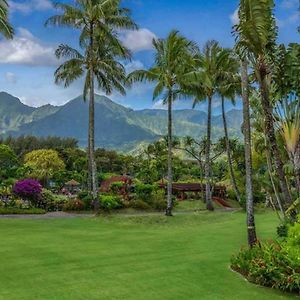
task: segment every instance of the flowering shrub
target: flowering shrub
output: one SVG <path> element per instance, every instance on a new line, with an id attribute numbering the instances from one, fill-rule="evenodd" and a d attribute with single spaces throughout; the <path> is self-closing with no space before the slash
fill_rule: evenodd
<path id="1" fill-rule="evenodd" d="M 83 201 L 78 199 L 72 199 L 68 201 L 64 204 L 63 209 L 65 211 L 83 211 L 85 206 Z"/>
<path id="2" fill-rule="evenodd" d="M 247 278 L 250 282 L 286 291 L 294 292 L 300 294 L 300 223 L 297 223 L 290 228 L 286 240 L 279 242 L 274 241 L 267 243 L 262 243 L 257 245 L 252 248 L 244 248 L 235 256 L 231 259 L 231 268 L 240 273 Z"/>
<path id="3" fill-rule="evenodd" d="M 232 258 L 231 265 L 232 269 L 240 273 L 244 276 L 251 282 L 261 285 L 286 291 L 300 293 L 300 265 L 293 261 L 289 255 L 279 243 L 272 242 L 270 243 L 264 243 L 256 246 L 250 249 L 248 248 L 242 249 L 239 254 Z"/>
<path id="4" fill-rule="evenodd" d="M 14 193 L 22 197 L 24 197 L 30 199 L 34 199 L 38 197 L 41 194 L 42 188 L 41 184 L 36 180 L 32 179 L 25 179 L 16 182 L 13 188 Z"/>

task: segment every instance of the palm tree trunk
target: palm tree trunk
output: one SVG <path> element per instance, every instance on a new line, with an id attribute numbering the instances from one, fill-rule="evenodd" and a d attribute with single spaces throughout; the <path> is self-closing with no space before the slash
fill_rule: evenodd
<path id="1" fill-rule="evenodd" d="M 249 94 L 249 88 L 248 69 L 247 62 L 244 60 L 241 65 L 242 69 L 242 88 L 243 110 L 243 129 L 244 133 L 245 153 L 246 180 L 246 200 L 247 222 L 248 243 L 251 248 L 256 244 L 257 240 L 255 224 L 254 209 L 253 193 L 252 172 L 252 164 L 251 141 L 250 113 Z"/>
<path id="2" fill-rule="evenodd" d="M 281 211 L 283 217 L 285 217 L 285 212 L 284 212 L 280 197 L 277 190 L 273 177 L 272 173 L 273 173 L 272 163 L 271 158 L 269 147 L 267 145 L 266 134 L 264 138 L 265 142 L 267 163 L 268 170 L 269 176 L 272 186 L 274 192 L 278 207 L 280 209 L 280 213 Z"/>
<path id="3" fill-rule="evenodd" d="M 265 76 L 262 76 L 262 80 L 260 82 L 260 89 L 262 106 L 264 114 L 264 123 L 265 131 L 267 135 L 269 147 L 274 158 L 275 168 L 279 181 L 281 190 L 283 194 L 286 208 L 292 204 L 292 199 L 288 187 L 286 179 L 283 168 L 283 163 L 281 159 L 276 139 L 274 127 L 273 110 L 269 100 L 269 94 Z"/>
<path id="4" fill-rule="evenodd" d="M 231 183 L 233 187 L 238 202 L 241 202 L 240 194 L 239 190 L 237 186 L 236 179 L 234 174 L 232 162 L 230 145 L 229 140 L 227 124 L 226 116 L 225 111 L 225 100 L 223 96 L 222 97 L 222 114 L 224 130 L 226 146 L 226 150 L 227 154 L 229 171 L 230 175 Z"/>
<path id="5" fill-rule="evenodd" d="M 172 168 L 172 104 L 173 98 L 172 91 L 169 91 L 168 102 L 168 174 L 167 195 L 167 203 L 166 216 L 172 216 L 173 201 L 172 196 L 172 183 L 173 179 Z"/>
<path id="6" fill-rule="evenodd" d="M 212 204 L 211 185 L 210 183 L 211 179 L 211 161 L 210 157 L 211 145 L 211 124 L 212 104 L 212 97 L 208 97 L 208 109 L 207 130 L 207 135 L 205 159 L 205 170 L 206 190 L 206 204 L 207 210 L 212 211 L 214 210 L 213 203 Z"/>
<path id="7" fill-rule="evenodd" d="M 94 62 L 93 51 L 94 46 L 93 33 L 93 25 L 91 25 L 90 48 L 90 64 L 89 68 L 90 82 L 90 91 L 89 114 L 89 150 L 88 156 L 89 162 L 89 169 L 90 173 L 89 177 L 91 182 L 91 192 L 95 211 L 99 212 L 99 202 L 97 198 L 98 194 L 98 190 L 97 169 L 95 159 L 95 153 L 94 155 L 95 149 L 95 112 L 94 105 L 95 107 L 94 98 L 94 70 L 93 66 Z"/>

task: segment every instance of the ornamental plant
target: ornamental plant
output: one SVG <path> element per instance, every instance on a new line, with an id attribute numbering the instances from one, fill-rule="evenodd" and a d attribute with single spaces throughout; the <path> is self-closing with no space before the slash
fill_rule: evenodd
<path id="1" fill-rule="evenodd" d="M 16 182 L 13 188 L 14 193 L 19 196 L 28 199 L 32 200 L 38 198 L 39 195 L 41 194 L 42 188 L 41 184 L 36 180 L 32 179 L 25 179 Z"/>

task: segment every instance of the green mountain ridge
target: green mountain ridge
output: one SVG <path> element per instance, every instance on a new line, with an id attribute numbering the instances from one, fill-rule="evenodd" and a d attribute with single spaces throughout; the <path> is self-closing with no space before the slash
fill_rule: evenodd
<path id="1" fill-rule="evenodd" d="M 1 91 L 0 96 L 0 134 L 8 136 L 32 135 L 41 137 L 48 136 L 73 137 L 79 141 L 79 145 L 83 147 L 87 146 L 88 118 L 88 101 L 84 102 L 82 96 L 76 98 L 61 106 L 46 105 L 38 108 L 33 108 L 22 103 L 19 99 Z M 116 103 L 104 96 L 95 95 L 95 140 L 96 146 L 121 150 L 128 152 L 134 149 L 141 144 L 145 144 L 158 139 L 166 134 L 167 130 L 167 112 L 163 110 L 148 109 L 136 111 Z M 188 135 L 196 138 L 200 138 L 205 135 L 207 114 L 201 110 L 174 110 L 174 134 L 179 137 L 187 136 Z M 232 110 L 227 113 L 229 131 L 231 136 L 241 137 L 241 132 L 242 114 L 240 110 Z M 212 120 L 213 130 L 213 135 L 215 139 L 223 136 L 223 126 L 221 116 L 213 116 Z"/>

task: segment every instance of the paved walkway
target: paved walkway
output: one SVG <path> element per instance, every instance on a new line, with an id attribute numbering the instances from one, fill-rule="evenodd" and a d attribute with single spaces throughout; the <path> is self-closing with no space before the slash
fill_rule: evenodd
<path id="1" fill-rule="evenodd" d="M 48 212 L 50 213 L 42 214 L 17 214 L 13 215 L 13 214 L 4 215 L 0 215 L 0 219 L 46 219 L 66 218 L 90 218 L 96 216 L 93 214 L 83 214 L 77 213 L 79 214 L 74 213 L 56 212 Z"/>
<path id="2" fill-rule="evenodd" d="M 21 214 L 11 215 L 13 214 L 5 215 L 0 215 L 0 219 L 47 219 L 82 218 L 91 218 L 96 216 L 92 213 L 88 214 L 58 212 L 48 212 L 50 213 L 42 214 Z M 163 212 L 137 212 L 133 213 L 112 213 L 111 216 L 131 217 L 152 216 L 159 216 L 163 215 Z M 197 213 L 207 211 L 205 210 L 190 210 L 188 211 L 174 211 L 173 214 L 174 216 L 179 215 L 185 215 Z M 234 212 L 239 210 L 241 209 L 231 208 L 218 208 L 220 209 L 215 209 L 215 212 Z"/>

